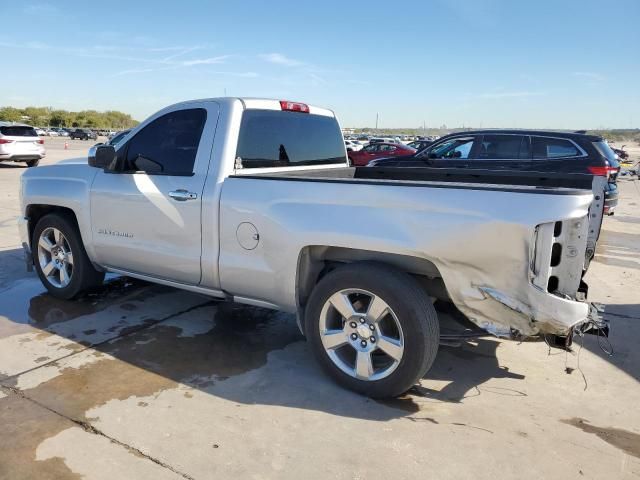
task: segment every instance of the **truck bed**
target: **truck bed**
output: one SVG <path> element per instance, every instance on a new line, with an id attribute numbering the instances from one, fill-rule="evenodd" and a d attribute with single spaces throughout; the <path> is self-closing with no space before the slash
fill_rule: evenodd
<path id="1" fill-rule="evenodd" d="M 564 195 L 572 195 L 590 193 L 592 185 L 592 175 L 555 173 L 500 171 L 481 169 L 460 171 L 460 169 L 379 167 L 345 167 L 343 168 L 315 169 L 258 173 L 252 174 L 247 170 L 236 176 L 247 178 L 317 182 L 332 182 L 366 184 L 392 184 L 416 187 L 447 188 L 502 191 Z"/>

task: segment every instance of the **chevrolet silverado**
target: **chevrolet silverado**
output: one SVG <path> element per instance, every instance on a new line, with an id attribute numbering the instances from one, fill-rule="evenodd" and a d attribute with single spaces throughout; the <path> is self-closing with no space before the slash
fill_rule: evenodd
<path id="1" fill-rule="evenodd" d="M 572 331 L 588 323 L 591 314 L 582 277 L 592 225 L 600 226 L 601 218 L 590 219 L 590 206 L 598 204 L 585 181 L 525 179 L 511 176 L 459 177 L 448 175 L 350 166 L 340 128 L 333 111 L 295 102 L 245 98 L 220 98 L 179 103 L 161 110 L 127 133 L 117 145 L 96 145 L 87 158 L 28 170 L 22 175 L 20 232 L 27 257 L 51 295 L 69 300 L 103 281 L 105 272 L 113 272 L 237 302 L 294 313 L 320 364 L 340 384 L 371 397 L 401 395 L 429 370 L 439 346 L 439 321 L 433 302 L 436 297 L 451 301 L 471 322 L 494 335 L 518 338 L 542 335 L 570 338 Z"/>

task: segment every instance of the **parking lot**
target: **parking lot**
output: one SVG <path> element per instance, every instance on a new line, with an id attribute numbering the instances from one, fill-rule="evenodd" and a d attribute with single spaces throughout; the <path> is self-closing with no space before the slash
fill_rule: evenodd
<path id="1" fill-rule="evenodd" d="M 635 176 L 619 178 L 620 202 L 616 215 L 605 219 L 596 257 L 586 277 L 590 300 L 604 305 L 606 318 L 611 322 L 612 357 L 602 351 L 610 346 L 604 339 L 589 335 L 577 339 L 572 353 L 549 349 L 543 341 L 521 342 L 484 338 L 455 347 L 441 346 L 436 362 L 425 378 L 404 397 L 388 401 L 375 401 L 341 389 L 319 370 L 291 315 L 252 307 L 222 303 L 203 296 L 125 278 L 111 277 L 102 289 L 73 302 L 50 298 L 34 273 L 26 273 L 16 225 L 20 174 L 25 170 L 22 164 L 0 164 L 0 479 L 86 479 L 331 478 L 475 478 L 640 478 L 640 410 L 637 406 L 640 388 L 640 183 Z M 69 141 L 66 150 L 64 138 L 46 138 L 47 155 L 40 166 L 85 154 L 91 142 Z M 439 313 L 444 317 L 453 313 L 444 306 Z M 640 148 L 629 149 L 637 162 Z"/>

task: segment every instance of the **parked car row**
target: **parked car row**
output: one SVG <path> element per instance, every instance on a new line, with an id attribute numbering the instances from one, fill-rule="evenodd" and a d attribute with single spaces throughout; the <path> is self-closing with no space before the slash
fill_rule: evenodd
<path id="1" fill-rule="evenodd" d="M 35 130 L 38 136 L 49 136 L 53 137 L 62 136 L 69 136 L 69 129 L 51 127 L 53 128 L 36 128 Z"/>
<path id="2" fill-rule="evenodd" d="M 73 137 L 73 133 L 79 130 L 92 132 L 89 138 L 97 138 L 97 136 L 102 136 L 109 137 L 117 133 L 117 131 L 111 130 L 100 130 L 87 128 L 67 127 L 42 127 L 40 128 L 36 127 L 35 129 L 36 133 L 40 136 L 45 136 L 58 137 L 56 136 Z"/>

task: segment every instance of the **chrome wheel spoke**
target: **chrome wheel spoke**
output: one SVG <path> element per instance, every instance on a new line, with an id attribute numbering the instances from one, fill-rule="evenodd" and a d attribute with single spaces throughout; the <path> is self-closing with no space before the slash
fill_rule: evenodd
<path id="1" fill-rule="evenodd" d="M 374 295 L 371 299 L 367 312 L 367 318 L 370 322 L 375 323 L 382 319 L 387 312 L 389 308 L 387 304 L 380 298 Z"/>
<path id="2" fill-rule="evenodd" d="M 400 342 L 394 339 L 384 336 L 380 336 L 377 343 L 378 348 L 396 361 L 400 361 L 402 357 L 404 348 Z"/>
<path id="3" fill-rule="evenodd" d="M 45 276 L 48 277 L 54 272 L 57 268 L 53 261 L 49 261 L 43 268 L 42 266 L 42 271 Z"/>
<path id="4" fill-rule="evenodd" d="M 52 227 L 48 227 L 43 230 L 38 238 L 37 247 L 38 262 L 43 275 L 49 284 L 57 288 L 64 288 L 70 284 L 73 273 L 73 265 L 74 261 L 72 252 L 69 243 L 62 232 L 56 228 Z"/>
<path id="5" fill-rule="evenodd" d="M 329 330 L 321 334 L 323 346 L 327 349 L 331 350 L 336 349 L 348 344 L 348 338 L 346 333 L 342 330 Z"/>
<path id="6" fill-rule="evenodd" d="M 54 245 L 50 240 L 49 238 L 45 236 L 41 236 L 39 240 L 39 246 L 43 248 L 45 251 L 50 252 L 54 246 Z"/>
<path id="7" fill-rule="evenodd" d="M 356 358 L 355 373 L 358 378 L 363 379 L 369 379 L 373 375 L 374 371 L 371 357 L 370 352 L 358 351 Z"/>
<path id="8" fill-rule="evenodd" d="M 341 292 L 337 292 L 329 298 L 329 301 L 334 308 L 338 311 L 343 318 L 348 319 L 356 313 L 347 295 Z"/>
<path id="9" fill-rule="evenodd" d="M 67 267 L 63 265 L 59 270 L 60 274 L 59 275 L 60 283 L 62 287 L 66 286 L 69 282 L 70 281 L 70 277 L 67 271 Z"/>

